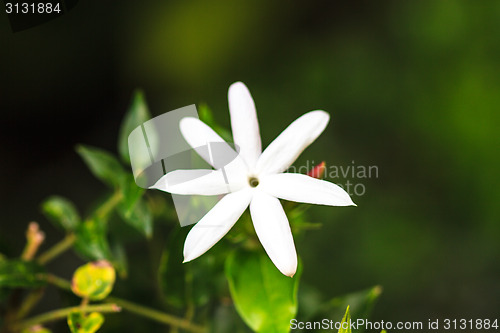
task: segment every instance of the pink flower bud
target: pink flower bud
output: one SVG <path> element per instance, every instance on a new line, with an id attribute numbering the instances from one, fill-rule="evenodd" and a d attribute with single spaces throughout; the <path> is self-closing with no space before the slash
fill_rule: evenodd
<path id="1" fill-rule="evenodd" d="M 322 162 L 311 169 L 307 174 L 308 176 L 319 179 L 325 178 L 324 177 L 326 169 L 326 164 L 324 161 Z"/>

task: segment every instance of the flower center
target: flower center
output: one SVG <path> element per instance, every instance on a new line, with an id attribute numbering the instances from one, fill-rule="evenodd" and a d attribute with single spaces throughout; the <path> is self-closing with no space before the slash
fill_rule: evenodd
<path id="1" fill-rule="evenodd" d="M 250 177 L 249 177 L 248 181 L 250 186 L 254 188 L 258 186 L 259 185 L 259 181 L 258 178 L 252 176 Z"/>

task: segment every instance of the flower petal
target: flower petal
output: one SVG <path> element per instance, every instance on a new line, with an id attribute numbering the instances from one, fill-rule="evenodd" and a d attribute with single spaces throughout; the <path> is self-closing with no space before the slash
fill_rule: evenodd
<path id="1" fill-rule="evenodd" d="M 241 82 L 236 82 L 229 87 L 228 98 L 233 138 L 236 146 L 247 165 L 252 169 L 255 165 L 262 151 L 258 120 L 253 99 L 245 85 Z"/>
<path id="2" fill-rule="evenodd" d="M 211 128 L 200 120 L 192 117 L 185 117 L 180 122 L 180 130 L 183 136 L 190 146 L 208 163 L 216 169 L 220 169 L 235 159 L 239 154 Z"/>
<path id="3" fill-rule="evenodd" d="M 292 201 L 315 204 L 335 206 L 344 206 L 355 205 L 347 192 L 337 185 L 323 180 L 316 179 L 306 175 L 293 173 L 283 173 L 279 174 L 269 175 L 260 179 L 259 190 L 281 199 Z"/>
<path id="4" fill-rule="evenodd" d="M 259 174 L 270 174 L 284 172 L 295 161 L 305 148 L 306 148 L 321 134 L 328 124 L 329 118 L 328 112 L 320 111 L 311 111 L 298 118 L 291 124 L 267 147 L 258 160 L 255 171 Z"/>
<path id="5" fill-rule="evenodd" d="M 220 240 L 232 227 L 247 208 L 252 197 L 252 191 L 248 189 L 243 190 L 228 194 L 221 199 L 190 231 L 187 236 L 184 247 L 184 262 L 190 261 L 202 255 Z"/>
<path id="6" fill-rule="evenodd" d="M 297 269 L 297 257 L 294 243 L 289 223 L 282 207 L 278 199 L 257 189 L 250 204 L 250 210 L 255 230 L 259 239 L 268 255 L 277 268 L 285 275 L 292 277 L 295 273 Z"/>
<path id="7" fill-rule="evenodd" d="M 246 178 L 239 177 L 224 169 L 213 170 L 205 169 L 196 169 L 192 170 L 176 170 L 168 173 L 158 180 L 156 184 L 150 187 L 174 194 L 189 195 L 216 195 L 223 194 L 239 190 L 245 185 L 244 180 Z"/>

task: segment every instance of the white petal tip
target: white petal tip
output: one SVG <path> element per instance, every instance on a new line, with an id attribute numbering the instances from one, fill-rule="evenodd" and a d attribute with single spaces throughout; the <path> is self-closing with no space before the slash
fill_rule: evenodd
<path id="1" fill-rule="evenodd" d="M 207 251 L 200 253 L 197 254 L 192 252 L 193 253 L 188 254 L 184 253 L 184 258 L 183 263 L 187 263 L 192 261 L 196 259 L 202 255 L 202 254 L 206 252 Z"/>
<path id="2" fill-rule="evenodd" d="M 313 114 L 318 116 L 324 118 L 324 121 L 328 122 L 330 118 L 330 114 L 328 112 L 321 110 L 313 110 L 315 111 L 310 111 L 309 114 Z"/>
<path id="3" fill-rule="evenodd" d="M 293 277 L 296 273 L 296 269 L 294 270 L 280 270 L 282 274 L 288 277 L 293 278 Z"/>
<path id="4" fill-rule="evenodd" d="M 180 120 L 180 123 L 181 127 L 183 123 L 185 124 L 191 122 L 200 120 L 198 118 L 192 117 L 185 117 Z"/>
<path id="5" fill-rule="evenodd" d="M 346 197 L 342 200 L 342 204 L 337 205 L 339 206 L 357 206 L 352 200 L 350 196 L 347 195 L 347 193 L 346 193 Z"/>
<path id="6" fill-rule="evenodd" d="M 150 189 L 155 189 L 162 190 L 162 187 L 165 187 L 164 181 L 163 177 L 161 178 L 154 184 L 147 188 Z"/>
<path id="7" fill-rule="evenodd" d="M 229 90 L 237 89 L 241 89 L 242 88 L 247 89 L 246 85 L 242 82 L 241 81 L 237 81 L 230 85 Z"/>
<path id="8" fill-rule="evenodd" d="M 297 270 L 297 262 L 292 262 L 294 263 L 290 263 L 287 265 L 281 265 L 281 267 L 276 266 L 281 273 L 286 276 L 292 278 L 296 274 Z"/>
<path id="9" fill-rule="evenodd" d="M 350 196 L 346 192 L 342 194 L 342 195 L 331 198 L 330 203 L 329 201 L 328 205 L 333 206 L 345 207 L 350 206 L 357 206 L 352 200 Z"/>
<path id="10" fill-rule="evenodd" d="M 231 102 L 239 102 L 243 101 L 252 105 L 252 108 L 254 108 L 253 104 L 253 100 L 251 96 L 250 92 L 246 85 L 242 82 L 239 81 L 232 84 L 231 85 L 228 90 L 228 97 L 231 105 Z"/>
<path id="11" fill-rule="evenodd" d="M 346 206 L 353 206 L 357 207 L 357 205 L 355 204 L 350 196 L 348 196 Z"/>
<path id="12" fill-rule="evenodd" d="M 314 112 L 320 114 L 321 114 L 329 118 L 330 116 L 331 115 L 327 112 L 323 110 L 315 110 L 310 112 Z"/>
<path id="13" fill-rule="evenodd" d="M 196 124 L 202 121 L 197 118 L 191 117 L 185 117 L 181 119 L 179 123 L 179 128 L 184 137 L 188 136 L 192 127 L 198 125 Z"/>
<path id="14" fill-rule="evenodd" d="M 333 206 L 357 206 L 353 201 L 351 197 L 346 191 L 342 189 L 342 190 L 337 198 L 339 201 L 340 202 L 336 205 Z"/>

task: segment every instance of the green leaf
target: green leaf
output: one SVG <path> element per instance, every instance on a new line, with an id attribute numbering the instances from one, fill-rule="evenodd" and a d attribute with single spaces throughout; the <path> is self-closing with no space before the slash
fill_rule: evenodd
<path id="1" fill-rule="evenodd" d="M 111 259 L 111 253 L 107 238 L 107 226 L 106 221 L 97 218 L 93 218 L 79 225 L 75 232 L 77 238 L 74 247 L 77 252 L 85 258 L 90 260 Z"/>
<path id="2" fill-rule="evenodd" d="M 42 211 L 45 216 L 58 227 L 62 227 L 65 231 L 72 231 L 79 225 L 81 220 L 76 208 L 72 202 L 65 198 L 58 196 L 51 196 L 42 203 Z"/>
<path id="3" fill-rule="evenodd" d="M 120 190 L 122 194 L 122 199 L 120 203 L 122 209 L 126 212 L 132 211 L 134 207 L 137 202 L 144 194 L 145 190 L 137 185 L 131 173 L 127 173 L 123 179 L 122 183 L 120 186 Z"/>
<path id="4" fill-rule="evenodd" d="M 377 300 L 381 294 L 382 290 L 381 286 L 376 286 L 369 289 L 334 298 L 326 304 L 325 311 L 320 317 L 329 318 L 336 318 L 341 316 L 344 308 L 349 307 L 350 315 L 354 320 L 359 319 L 366 319 L 370 317 L 372 309 Z M 359 327 L 355 332 L 364 332 L 364 327 Z"/>
<path id="5" fill-rule="evenodd" d="M 111 154 L 101 149 L 83 145 L 79 145 L 76 149 L 93 174 L 95 176 L 106 184 L 112 187 L 118 187 L 123 183 L 123 179 L 125 176 L 125 171 L 117 159 Z"/>
<path id="6" fill-rule="evenodd" d="M 113 288 L 116 277 L 115 271 L 112 265 L 106 260 L 102 260 L 94 262 L 88 263 L 78 268 L 73 275 L 72 282 L 72 292 L 83 298 L 88 298 L 92 300 L 101 300 L 107 297 Z"/>
<path id="7" fill-rule="evenodd" d="M 86 316 L 80 311 L 76 311 L 69 314 L 68 319 L 67 318 L 68 325 L 72 333 L 93 333 L 97 331 L 101 327 L 104 322 L 104 318 L 103 315 L 97 312 L 93 312 Z"/>
<path id="8" fill-rule="evenodd" d="M 126 209 L 128 208 L 120 204 L 118 207 L 118 212 L 125 222 L 130 225 L 141 233 L 148 238 L 151 238 L 153 231 L 153 218 L 148 206 L 144 200 L 138 200 L 133 207 Z"/>
<path id="9" fill-rule="evenodd" d="M 0 261 L 0 288 L 7 287 L 14 287 L 37 288 L 46 285 L 46 280 L 40 277 L 44 275 L 45 271 L 43 267 L 32 261 L 24 261 L 16 259 L 14 260 L 8 260 Z"/>
<path id="10" fill-rule="evenodd" d="M 228 280 L 231 294 L 238 312 L 245 322 L 256 332 L 274 333 L 289 332 L 290 328 L 290 322 L 295 316 L 297 312 L 297 294 L 300 271 L 292 278 L 283 275 L 279 271 L 264 253 L 240 250 L 231 254 L 227 259 L 225 272 Z"/>
<path id="11" fill-rule="evenodd" d="M 301 308 L 299 315 L 304 321 L 319 321 L 325 318 L 340 318 L 345 313 L 344 308 L 349 307 L 350 316 L 353 320 L 369 318 L 373 307 L 381 293 L 382 288 L 379 286 L 337 297 L 325 302 L 319 292 L 310 286 L 302 285 L 299 297 Z M 352 331 L 358 333 L 364 332 L 364 327 L 360 326 Z M 325 332 L 328 330 L 323 330 L 320 332 Z"/>
<path id="12" fill-rule="evenodd" d="M 349 308 L 349 306 L 348 305 L 345 313 L 342 319 L 338 333 L 351 333 L 351 325 L 350 327 L 351 322 L 351 318 Z"/>
<path id="13" fill-rule="evenodd" d="M 147 106 L 143 92 L 140 90 L 136 90 L 133 95 L 132 102 L 123 120 L 120 130 L 118 145 L 118 150 L 122 160 L 127 163 L 130 163 L 130 158 L 128 144 L 128 138 L 130 134 L 134 129 L 150 119 L 151 117 L 150 113 Z"/>

